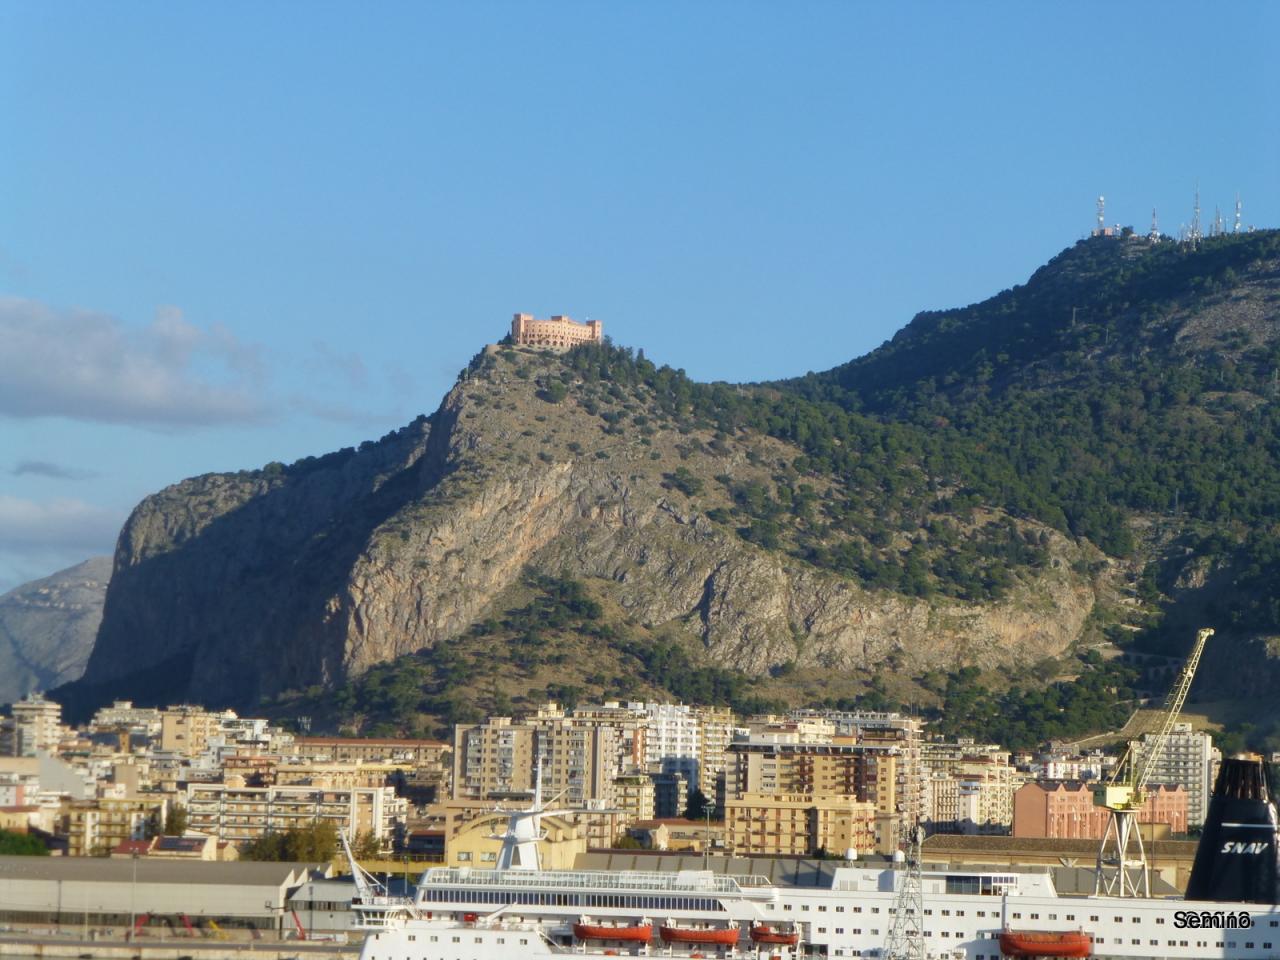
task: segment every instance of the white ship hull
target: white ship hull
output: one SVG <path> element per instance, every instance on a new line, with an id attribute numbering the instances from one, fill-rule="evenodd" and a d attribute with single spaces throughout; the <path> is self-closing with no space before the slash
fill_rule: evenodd
<path id="1" fill-rule="evenodd" d="M 787 887 L 707 875 L 432 870 L 424 877 L 415 918 L 391 921 L 368 935 L 360 960 L 509 960 L 570 955 L 749 957 L 881 957 L 891 923 L 897 870 L 848 867 L 834 870 L 831 888 Z M 974 960 L 999 960 L 1001 931 L 1085 931 L 1093 937 L 1093 957 L 1133 960 L 1280 959 L 1280 908 L 1257 904 L 1191 903 L 1177 900 L 1058 896 L 1045 874 L 924 874 L 924 929 L 928 956 Z M 595 922 L 736 926 L 741 935 L 734 947 L 619 942 L 575 942 L 572 925 L 586 914 Z M 753 922 L 799 931 L 800 947 L 754 945 L 747 933 Z M 1227 922 L 1247 915 L 1250 928 L 1223 929 L 1186 926 L 1191 913 Z"/>

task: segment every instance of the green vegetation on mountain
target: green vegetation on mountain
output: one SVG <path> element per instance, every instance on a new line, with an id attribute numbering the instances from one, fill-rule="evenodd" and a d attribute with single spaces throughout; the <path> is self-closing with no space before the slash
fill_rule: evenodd
<path id="1" fill-rule="evenodd" d="M 148 499 L 127 526 L 84 697 L 183 694 L 270 704 L 274 713 L 364 732 L 437 732 L 445 723 L 529 708 L 540 701 L 661 696 L 736 706 L 799 703 L 903 704 L 933 712 L 945 732 L 997 735 L 1016 745 L 1114 725 L 1130 699 L 1162 694 L 1176 659 L 1201 623 L 1220 628 L 1203 666 L 1204 688 L 1219 698 L 1269 696 L 1278 680 L 1280 554 L 1280 233 L 1267 231 L 1186 246 L 1131 238 L 1083 240 L 1017 287 L 964 309 L 921 314 L 880 350 L 833 370 L 768 385 L 703 384 L 611 343 L 558 355 L 505 345 L 479 354 L 434 414 L 360 448 L 253 473 L 195 478 Z M 1142 675 L 1112 659 L 1117 648 L 1144 658 Z M 1263 743 L 1272 730 L 1261 720 L 1250 735 Z M 120 675 L 139 686 L 110 690 Z"/>
<path id="2" fill-rule="evenodd" d="M 378 665 L 331 691 L 288 692 L 263 705 L 272 715 L 286 721 L 304 714 L 323 727 L 370 735 L 448 736 L 452 724 L 479 722 L 486 716 L 528 711 L 549 700 L 569 707 L 598 699 L 675 698 L 686 702 L 730 706 L 742 713 L 779 708 L 783 703 L 762 698 L 742 673 L 697 663 L 679 637 L 631 626 L 615 614 L 611 617 L 580 581 L 528 572 L 507 598 L 516 605 L 476 623 L 460 637 L 438 650 L 425 650 Z"/>

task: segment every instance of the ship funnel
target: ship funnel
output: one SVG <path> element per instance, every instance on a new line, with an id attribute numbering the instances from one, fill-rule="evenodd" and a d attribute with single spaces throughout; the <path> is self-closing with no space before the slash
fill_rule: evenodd
<path id="1" fill-rule="evenodd" d="M 1186 900 L 1280 904 L 1280 848 L 1277 844 L 1278 824 L 1276 808 L 1272 800 L 1264 761 L 1257 758 L 1232 758 L 1223 761 L 1219 770 L 1186 892 Z"/>

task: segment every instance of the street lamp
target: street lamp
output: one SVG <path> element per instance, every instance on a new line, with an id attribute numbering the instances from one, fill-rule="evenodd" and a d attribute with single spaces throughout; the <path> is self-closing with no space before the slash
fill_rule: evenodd
<path id="1" fill-rule="evenodd" d="M 136 891 L 137 869 L 139 854 L 135 851 L 131 854 L 132 864 L 131 901 L 130 926 L 126 939 L 129 943 L 133 941 L 136 928 Z"/>

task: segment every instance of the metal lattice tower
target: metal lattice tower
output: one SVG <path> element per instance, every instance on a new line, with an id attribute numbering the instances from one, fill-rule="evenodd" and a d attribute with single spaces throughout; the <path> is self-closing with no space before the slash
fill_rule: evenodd
<path id="1" fill-rule="evenodd" d="M 1235 207 L 1233 233 L 1239 234 L 1242 229 L 1242 207 L 1240 195 L 1237 192 L 1235 202 Z"/>
<path id="2" fill-rule="evenodd" d="M 1202 238 L 1201 228 L 1200 203 L 1200 195 L 1197 181 L 1195 193 L 1193 216 L 1189 231 L 1188 238 L 1193 244 L 1199 242 Z"/>
<path id="3" fill-rule="evenodd" d="M 896 878 L 900 883 L 894 899 L 892 924 L 883 956 L 888 960 L 927 960 L 923 927 L 923 895 L 921 846 L 924 830 L 917 825 L 914 829 L 907 847 L 904 869 L 897 872 Z"/>
<path id="4" fill-rule="evenodd" d="M 1160 233 L 1158 227 L 1157 212 L 1156 208 L 1152 208 L 1151 227 L 1147 238 L 1153 241 L 1160 239 Z"/>
<path id="5" fill-rule="evenodd" d="M 1224 221 L 1219 207 L 1215 206 L 1215 215 L 1212 230 L 1212 236 L 1222 236 L 1225 232 Z"/>
<path id="6" fill-rule="evenodd" d="M 1101 195 L 1097 198 L 1096 205 L 1096 214 L 1097 222 L 1096 235 L 1104 235 L 1105 231 L 1105 197 Z"/>

